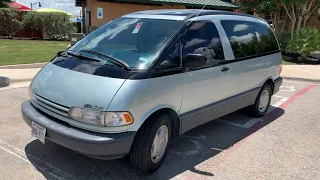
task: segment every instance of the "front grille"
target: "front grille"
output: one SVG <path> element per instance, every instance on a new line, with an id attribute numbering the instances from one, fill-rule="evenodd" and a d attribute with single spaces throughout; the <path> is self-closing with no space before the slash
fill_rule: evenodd
<path id="1" fill-rule="evenodd" d="M 62 106 L 47 100 L 37 95 L 36 94 L 34 99 L 32 99 L 32 103 L 36 106 L 39 106 L 54 113 L 64 117 L 68 117 L 69 108 Z"/>

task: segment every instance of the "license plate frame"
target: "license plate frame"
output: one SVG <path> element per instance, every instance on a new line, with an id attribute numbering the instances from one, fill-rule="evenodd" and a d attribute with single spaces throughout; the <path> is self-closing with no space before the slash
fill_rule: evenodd
<path id="1" fill-rule="evenodd" d="M 45 138 L 46 132 L 46 128 L 45 128 L 42 126 L 34 122 L 32 122 L 31 134 L 32 136 L 37 138 L 39 140 L 44 144 L 45 144 Z"/>

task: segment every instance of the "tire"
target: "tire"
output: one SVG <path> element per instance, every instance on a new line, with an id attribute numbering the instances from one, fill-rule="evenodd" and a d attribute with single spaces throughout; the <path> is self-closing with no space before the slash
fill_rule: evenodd
<path id="1" fill-rule="evenodd" d="M 255 101 L 255 102 L 256 103 L 249 107 L 247 111 L 250 116 L 259 118 L 264 116 L 267 113 L 269 109 L 271 100 L 272 92 L 271 88 L 269 84 L 265 84 L 260 91 Z M 263 108 L 259 107 L 260 101 L 260 100 L 262 97 L 263 96 L 268 97 L 268 100 L 265 100 L 266 106 L 267 107 Z M 268 94 L 268 96 L 265 95 L 266 91 Z"/>
<path id="2" fill-rule="evenodd" d="M 171 138 L 171 131 L 172 133 L 171 124 L 171 119 L 169 115 L 165 114 L 159 114 L 150 117 L 142 126 L 138 132 L 133 143 L 129 157 L 130 161 L 134 168 L 141 172 L 145 174 L 149 174 L 155 171 L 160 167 L 164 160 L 167 153 Z M 166 127 L 168 135 L 166 139 L 168 140 L 165 146 L 156 146 L 159 147 L 165 147 L 164 151 L 161 151 L 160 155 L 154 158 L 151 157 L 152 155 L 151 151 L 157 149 L 153 147 L 155 137 L 161 133 L 166 131 Z M 162 138 L 159 142 L 163 142 L 162 144 L 165 144 Z M 160 144 L 162 143 L 155 143 Z M 162 149 L 164 148 L 159 148 Z"/>

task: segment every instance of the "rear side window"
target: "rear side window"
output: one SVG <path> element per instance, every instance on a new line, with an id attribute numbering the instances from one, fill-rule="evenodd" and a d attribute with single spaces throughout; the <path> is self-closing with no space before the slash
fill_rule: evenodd
<path id="1" fill-rule="evenodd" d="M 260 54 L 260 46 L 258 45 L 258 41 L 256 36 L 255 33 L 253 25 L 249 22 L 241 21 L 226 20 L 222 20 L 221 23 L 227 35 L 231 45 L 235 58 L 242 58 L 252 56 L 259 54 Z"/>
<path id="2" fill-rule="evenodd" d="M 223 49 L 218 32 L 214 24 L 214 23 L 207 21 L 201 21 L 199 22 L 193 22 L 187 32 L 184 34 L 183 39 L 183 57 L 184 57 L 188 54 L 201 54 L 207 58 L 207 63 L 206 67 L 218 65 L 217 64 L 224 60 L 224 54 Z"/>
<path id="3" fill-rule="evenodd" d="M 268 25 L 260 23 L 256 23 L 255 22 L 251 23 L 253 24 L 256 34 L 258 40 L 261 48 L 262 53 L 266 53 L 279 50 L 279 47 L 276 39 L 272 30 Z"/>

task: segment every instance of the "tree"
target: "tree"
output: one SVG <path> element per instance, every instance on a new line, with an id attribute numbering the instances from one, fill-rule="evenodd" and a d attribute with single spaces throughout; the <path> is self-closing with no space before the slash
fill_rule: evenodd
<path id="1" fill-rule="evenodd" d="M 294 33 L 295 30 L 299 30 L 301 27 L 305 27 L 307 21 L 313 13 L 317 10 L 320 3 L 320 0 L 298 0 L 300 1 L 292 0 L 281 0 L 281 6 L 284 8 L 287 15 L 290 18 L 291 22 L 291 39 L 293 39 Z M 303 26 L 302 24 L 303 21 Z"/>
<path id="2" fill-rule="evenodd" d="M 0 0 L 0 8 L 8 8 L 9 6 L 9 2 L 10 4 L 11 0 Z"/>
<path id="3" fill-rule="evenodd" d="M 260 14 L 270 14 L 272 23 L 274 29 L 276 34 L 278 35 L 280 31 L 281 19 L 281 13 L 280 15 L 281 8 L 281 4 L 279 0 L 244 0 L 244 6 L 248 9 L 253 10 L 255 13 Z"/>

